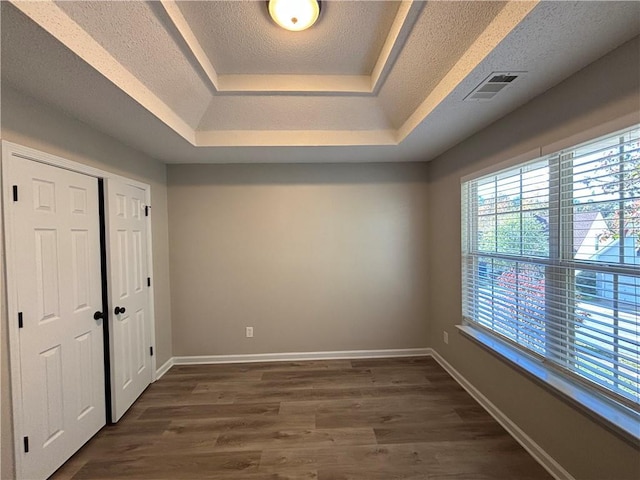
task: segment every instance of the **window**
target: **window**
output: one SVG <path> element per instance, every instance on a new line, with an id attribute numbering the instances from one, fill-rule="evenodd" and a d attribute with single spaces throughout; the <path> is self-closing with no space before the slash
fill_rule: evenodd
<path id="1" fill-rule="evenodd" d="M 567 376 L 633 410 L 640 410 L 640 125 L 563 151 L 462 183 L 462 241 L 463 314 L 467 323 L 509 343 L 514 347 L 534 356 L 561 375 Z"/>

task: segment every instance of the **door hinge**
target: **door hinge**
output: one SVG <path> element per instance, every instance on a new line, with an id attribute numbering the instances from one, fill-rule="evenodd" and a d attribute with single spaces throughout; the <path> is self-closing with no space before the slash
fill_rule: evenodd
<path id="1" fill-rule="evenodd" d="M 147 277 L 147 286 L 150 287 L 151 285 L 151 278 L 149 277 Z"/>
<path id="2" fill-rule="evenodd" d="M 17 185 L 13 185 L 13 201 L 16 202 L 18 201 L 18 187 Z"/>
<path id="3" fill-rule="evenodd" d="M 150 349 L 150 356 L 153 356 L 154 354 L 153 350 L 153 346 L 151 346 Z"/>
<path id="4" fill-rule="evenodd" d="M 18 324 L 19 328 L 23 328 L 23 314 L 22 312 L 18 312 Z"/>
<path id="5" fill-rule="evenodd" d="M 26 436 L 23 438 L 24 448 L 24 452 L 27 453 L 29 452 L 29 438 L 30 437 Z"/>
<path id="6" fill-rule="evenodd" d="M 148 206 L 143 207 L 145 208 L 145 216 L 149 216 L 149 209 L 150 207 Z"/>

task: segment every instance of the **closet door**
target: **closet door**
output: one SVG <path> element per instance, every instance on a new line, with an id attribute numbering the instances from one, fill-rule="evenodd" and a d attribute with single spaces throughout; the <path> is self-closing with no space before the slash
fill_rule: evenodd
<path id="1" fill-rule="evenodd" d="M 11 155 L 4 163 L 5 187 L 11 191 L 5 197 L 5 218 L 8 223 L 7 261 L 12 263 L 12 279 L 16 294 L 21 384 L 23 442 L 16 446 L 22 458 L 20 477 L 30 479 L 46 479 L 105 424 L 105 398 L 100 251 L 100 236 L 97 179 L 92 177 Z"/>
<path id="2" fill-rule="evenodd" d="M 107 227 L 109 242 L 108 257 L 109 271 L 110 341 L 112 396 L 112 421 L 117 422 L 152 381 L 151 356 L 151 331 L 150 324 L 147 253 L 147 239 L 148 217 L 144 214 L 148 211 L 145 206 L 145 191 L 138 187 L 116 180 L 109 179 L 106 183 Z"/>

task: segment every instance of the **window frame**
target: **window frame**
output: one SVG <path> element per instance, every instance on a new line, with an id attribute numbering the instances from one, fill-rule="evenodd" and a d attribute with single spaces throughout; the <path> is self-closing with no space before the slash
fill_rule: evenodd
<path id="1" fill-rule="evenodd" d="M 478 220 L 477 203 L 473 212 L 469 211 L 465 193 L 473 196 L 473 192 L 465 192 L 467 183 L 513 168 L 518 168 L 532 161 L 548 159 L 549 163 L 549 198 L 554 190 L 558 195 L 565 193 L 564 198 L 559 197 L 557 209 L 549 208 L 549 262 L 542 259 L 540 263 L 547 264 L 544 278 L 554 278 L 548 271 L 549 267 L 569 272 L 580 263 L 573 258 L 573 228 L 561 227 L 561 212 L 570 211 L 573 204 L 573 195 L 568 195 L 560 186 L 567 178 L 561 178 L 562 162 L 567 160 L 562 158 L 563 150 L 569 150 L 604 136 L 614 134 L 618 131 L 636 127 L 640 128 L 640 120 L 636 114 L 600 126 L 546 147 L 540 147 L 470 175 L 461 178 L 462 274 L 462 287 L 463 305 L 465 295 L 473 295 L 472 303 L 477 305 L 478 287 L 469 288 L 468 281 L 476 282 L 478 273 L 468 278 L 464 271 L 478 272 L 478 252 L 472 242 L 477 242 L 477 226 Z M 479 323 L 463 316 L 462 324 L 457 326 L 462 334 L 557 394 L 586 412 L 593 414 L 607 427 L 635 445 L 640 445 L 640 411 L 635 403 L 632 407 L 602 387 L 556 365 L 544 356 L 529 351 Z M 571 296 L 569 290 L 575 290 L 575 281 L 560 280 L 561 286 L 554 286 L 556 295 L 561 289 L 567 297 Z M 526 262 L 528 258 L 514 255 L 512 260 Z M 567 306 L 571 304 L 571 298 L 566 299 Z M 567 231 L 571 231 L 571 235 L 567 237 Z M 467 262 L 475 262 L 472 266 Z"/>

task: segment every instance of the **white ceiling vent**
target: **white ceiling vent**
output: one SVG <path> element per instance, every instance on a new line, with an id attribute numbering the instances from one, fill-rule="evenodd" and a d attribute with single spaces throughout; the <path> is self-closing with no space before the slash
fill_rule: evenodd
<path id="1" fill-rule="evenodd" d="M 463 99 L 466 101 L 487 101 L 493 99 L 497 94 L 515 83 L 524 76 L 527 72 L 493 72 L 469 94 Z"/>

